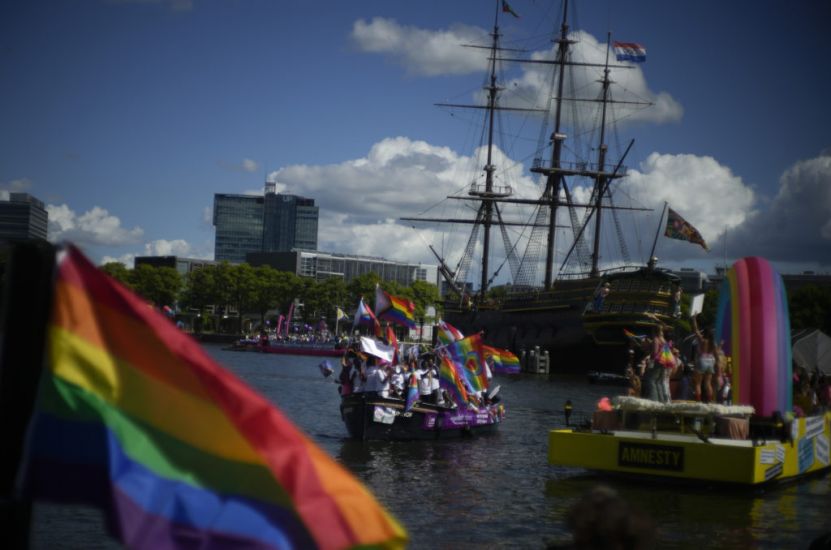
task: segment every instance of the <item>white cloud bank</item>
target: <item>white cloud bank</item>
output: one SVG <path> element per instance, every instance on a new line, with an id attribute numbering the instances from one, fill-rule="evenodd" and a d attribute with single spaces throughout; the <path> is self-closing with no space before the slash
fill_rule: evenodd
<path id="1" fill-rule="evenodd" d="M 138 243 L 145 232 L 139 227 L 128 229 L 121 226 L 121 222 L 119 218 L 110 214 L 107 210 L 97 206 L 79 216 L 65 204 L 60 205 L 46 205 L 48 216 L 48 241 L 55 242 L 66 240 L 73 242 L 80 246 L 118 246 Z"/>
<path id="2" fill-rule="evenodd" d="M 383 55 L 404 67 L 410 74 L 426 76 L 486 72 L 488 54 L 486 50 L 462 47 L 466 44 L 490 44 L 489 32 L 481 28 L 459 25 L 440 30 L 432 30 L 400 25 L 394 20 L 377 17 L 370 21 L 358 20 L 353 24 L 352 39 L 361 51 Z M 651 91 L 640 67 L 636 65 L 629 68 L 611 68 L 610 78 L 615 84 L 616 94 L 613 98 L 624 101 L 648 103 L 652 106 L 617 106 L 616 118 L 628 120 L 661 123 L 679 121 L 683 115 L 683 108 L 669 93 Z M 529 108 L 545 108 L 552 89 L 550 83 L 551 65 L 533 64 L 519 64 L 520 75 L 503 84 L 510 94 L 503 97 L 501 104 Z M 587 32 L 575 31 L 569 37 L 577 42 L 572 47 L 572 59 L 583 63 L 604 64 L 607 47 Z M 572 70 L 574 95 L 564 92 L 564 96 L 591 99 L 599 98 L 602 69 L 598 67 L 577 67 Z M 549 50 L 533 52 L 528 58 L 538 61 L 555 59 L 554 46 Z M 578 109 L 589 108 L 589 103 L 576 103 Z M 570 108 L 565 110 L 566 117 L 571 112 Z M 520 103 L 511 98 L 522 98 Z"/>

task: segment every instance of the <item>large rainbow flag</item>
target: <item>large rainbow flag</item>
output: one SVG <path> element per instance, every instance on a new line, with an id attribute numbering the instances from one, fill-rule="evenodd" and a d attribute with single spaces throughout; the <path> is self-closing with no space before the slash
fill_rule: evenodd
<path id="1" fill-rule="evenodd" d="M 520 360 L 515 354 L 508 350 L 485 345 L 482 348 L 486 359 L 490 358 L 493 364 L 492 369 L 495 373 L 508 374 L 516 374 L 520 372 Z"/>
<path id="2" fill-rule="evenodd" d="M 48 355 L 29 431 L 22 480 L 23 495 L 38 499 L 93 504 L 103 509 L 111 533 L 130 548 L 200 547 L 205 548 L 300 548 L 401 547 L 407 542 L 406 532 L 360 482 L 305 436 L 272 404 L 214 362 L 197 343 L 138 297 L 92 265 L 76 248 L 69 246 L 59 253 L 52 315 L 47 329 Z"/>
<path id="3" fill-rule="evenodd" d="M 468 396 L 465 383 L 457 366 L 447 354 L 441 354 L 441 362 L 439 370 L 439 380 L 440 386 L 445 388 L 450 392 L 459 408 L 467 408 Z"/>
<path id="4" fill-rule="evenodd" d="M 480 391 L 486 389 L 488 385 L 487 376 L 485 372 L 485 359 L 482 351 L 483 347 L 480 334 L 475 334 L 449 344 L 445 349 L 450 358 L 459 368 L 466 381 L 469 388 L 474 391 Z"/>
<path id="5" fill-rule="evenodd" d="M 375 316 L 379 319 L 384 319 L 396 324 L 410 328 L 416 328 L 415 315 L 415 306 L 413 302 L 408 299 L 390 295 L 379 287 L 381 286 L 376 286 Z"/>

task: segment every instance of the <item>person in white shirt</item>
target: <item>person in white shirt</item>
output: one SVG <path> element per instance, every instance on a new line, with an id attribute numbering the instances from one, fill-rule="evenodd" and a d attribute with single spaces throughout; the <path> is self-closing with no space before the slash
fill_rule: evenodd
<path id="1" fill-rule="evenodd" d="M 390 376 L 390 387 L 392 396 L 402 398 L 405 396 L 405 385 L 406 383 L 404 370 L 401 365 L 395 365 L 392 369 Z"/>
<path id="2" fill-rule="evenodd" d="M 367 365 L 365 370 L 366 380 L 363 388 L 365 393 L 373 393 L 383 397 L 387 397 L 389 392 L 389 373 L 386 367 L 378 366 L 374 358 L 370 357 L 367 361 Z"/>

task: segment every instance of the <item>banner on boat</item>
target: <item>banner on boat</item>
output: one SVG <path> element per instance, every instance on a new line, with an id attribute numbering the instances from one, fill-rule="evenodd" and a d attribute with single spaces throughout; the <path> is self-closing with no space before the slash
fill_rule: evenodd
<path id="1" fill-rule="evenodd" d="M 618 449 L 618 465 L 628 467 L 654 469 L 673 471 L 684 471 L 684 448 L 673 446 L 632 443 L 620 441 Z"/>

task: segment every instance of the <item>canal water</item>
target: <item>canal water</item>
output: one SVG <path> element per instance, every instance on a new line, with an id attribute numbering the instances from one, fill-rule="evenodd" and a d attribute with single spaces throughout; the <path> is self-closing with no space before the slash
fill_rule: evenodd
<path id="1" fill-rule="evenodd" d="M 618 388 L 588 384 L 583 377 L 528 375 L 495 378 L 508 413 L 497 434 L 473 439 L 429 442 L 361 442 L 349 440 L 339 414 L 337 386 L 332 380 L 323 378 L 318 368 L 321 358 L 233 352 L 207 345 L 209 353 L 273 402 L 320 446 L 362 480 L 407 529 L 411 538 L 410 548 L 462 549 L 469 548 L 541 548 L 568 544 L 571 539 L 566 522 L 567 512 L 582 494 L 600 483 L 611 486 L 626 500 L 647 512 L 657 525 L 658 548 L 807 548 L 812 539 L 831 530 L 831 474 L 767 491 L 724 491 L 705 486 L 685 487 L 657 482 L 649 483 L 600 478 L 582 469 L 554 467 L 547 464 L 547 432 L 563 421 L 563 404 L 570 398 L 576 413 L 591 411 L 600 397 L 616 395 Z M 99 513 L 94 511 L 37 504 L 31 531 L 33 548 L 109 548 L 118 547 L 105 537 Z"/>

